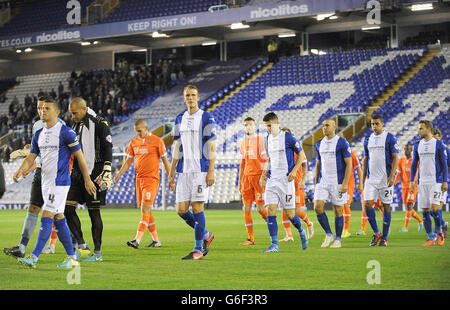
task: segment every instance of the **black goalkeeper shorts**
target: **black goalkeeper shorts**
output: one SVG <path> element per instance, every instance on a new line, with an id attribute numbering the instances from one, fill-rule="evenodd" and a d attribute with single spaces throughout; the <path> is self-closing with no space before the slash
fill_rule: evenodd
<path id="1" fill-rule="evenodd" d="M 98 207 L 106 205 L 106 195 L 107 191 L 99 191 L 99 186 L 93 181 L 103 170 L 103 163 L 101 164 L 96 164 L 91 174 L 91 179 L 94 183 L 97 189 L 96 195 L 96 199 L 86 191 L 84 179 L 81 172 L 77 169 L 73 169 L 71 176 L 71 184 L 67 198 L 67 201 L 76 201 L 80 204 L 86 204 L 87 207 Z"/>

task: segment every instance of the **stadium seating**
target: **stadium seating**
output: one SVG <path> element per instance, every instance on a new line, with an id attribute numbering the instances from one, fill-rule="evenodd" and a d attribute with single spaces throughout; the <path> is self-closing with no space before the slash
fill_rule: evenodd
<path id="1" fill-rule="evenodd" d="M 210 190 L 210 202 L 223 203 L 241 199 L 237 187 L 239 163 L 239 146 L 244 134 L 242 127 L 243 118 L 251 115 L 260 124 L 264 114 L 270 111 L 277 112 L 283 126 L 289 127 L 301 141 L 322 124 L 322 120 L 342 112 L 354 112 L 363 110 L 393 82 L 410 68 L 426 52 L 425 46 L 416 48 L 348 51 L 320 56 L 297 56 L 285 57 L 248 85 L 216 107 L 212 112 L 219 126 L 217 145 L 216 174 L 216 183 Z M 450 94 L 450 49 L 444 49 L 381 106 L 378 111 L 385 117 L 386 129 L 396 135 L 401 146 L 416 139 L 418 118 L 426 118 L 432 120 L 434 125 L 440 128 L 444 135 L 444 143 L 449 144 L 448 122 Z M 135 174 L 132 166 L 108 194 L 107 203 L 136 203 L 134 184 Z M 202 97 L 201 107 L 206 108 L 212 105 L 214 95 L 216 101 L 240 83 L 242 76 L 246 77 L 246 72 L 222 85 L 217 85 L 216 92 Z M 175 194 L 169 191 L 166 177 L 165 183 L 161 186 L 155 201 L 155 208 L 161 207 L 162 187 L 166 189 L 166 203 L 173 206 Z M 308 163 L 307 193 L 312 199 L 312 169 L 316 163 L 314 159 Z M 362 152 L 362 140 L 372 132 L 368 130 L 351 145 L 360 156 Z M 156 116 L 166 118 L 170 115 L 167 108 L 164 112 L 156 105 L 150 106 L 148 111 L 159 111 Z M 394 203 L 399 203 L 401 196 L 397 185 Z M 167 94 L 167 99 L 175 101 L 173 95 Z M 264 135 L 265 129 L 260 125 L 259 132 Z M 359 201 L 359 194 L 355 192 L 355 198 Z M 169 160 L 171 160 L 171 150 L 169 149 Z M 121 163 L 115 162 L 116 169 Z"/>
<path id="2" fill-rule="evenodd" d="M 239 143 L 243 136 L 242 123 L 243 119 L 250 115 L 260 122 L 264 114 L 274 110 L 279 116 L 283 125 L 291 128 L 298 138 L 304 138 L 311 130 L 320 126 L 321 121 L 341 111 L 348 112 L 358 111 L 365 107 L 389 85 L 419 59 L 425 49 L 421 47 L 409 49 L 352 51 L 321 56 L 298 56 L 286 57 L 239 92 L 216 108 L 212 112 L 221 130 L 218 131 L 218 151 L 216 163 L 216 185 L 211 188 L 210 197 L 211 202 L 227 202 L 240 199 L 236 186 L 237 182 L 239 158 L 238 152 Z M 172 202 L 168 195 L 167 202 Z M 315 164 L 309 163 L 310 168 Z M 260 128 L 262 133 L 265 128 Z"/>
<path id="3" fill-rule="evenodd" d="M 121 3 L 119 7 L 114 10 L 107 18 L 103 20 L 103 23 L 107 23 L 148 18 L 160 17 L 164 16 L 185 14 L 208 11 L 210 6 L 217 5 L 219 1 L 215 0 L 204 0 L 200 1 L 192 0 L 178 0 L 170 1 L 148 0 L 128 0 Z"/>
<path id="4" fill-rule="evenodd" d="M 448 145 L 450 144 L 450 136 L 448 130 L 450 106 L 448 102 L 450 102 L 450 48 L 444 48 L 424 67 L 379 108 L 377 112 L 383 116 L 386 130 L 394 134 L 397 138 L 400 149 L 400 156 L 404 156 L 403 151 L 403 146 L 408 143 L 412 144 L 420 139 L 417 134 L 418 122 L 421 119 L 431 120 L 434 126 L 441 129 L 443 136 L 443 142 Z M 370 135 L 372 131 L 368 129 L 351 147 L 359 154 L 363 154 L 363 142 L 366 136 Z M 395 189 L 394 203 L 401 200 L 400 184 Z"/>
<path id="5" fill-rule="evenodd" d="M 0 94 L 7 91 L 9 89 L 18 83 L 16 79 L 14 78 L 2 78 L 4 79 L 0 79 Z"/>
<path id="6" fill-rule="evenodd" d="M 59 1 L 59 5 L 55 5 L 55 1 L 51 0 L 41 0 L 39 1 L 31 1 L 23 6 L 18 14 L 2 27 L 0 27 L 0 36 L 7 36 L 28 33 L 45 31 L 71 27 L 72 26 L 67 24 L 66 17 L 69 11 L 66 7 L 66 1 Z M 85 8 L 95 0 L 78 0 L 83 8 Z M 81 12 L 82 18 L 85 14 L 86 10 L 82 9 Z"/>
<path id="7" fill-rule="evenodd" d="M 222 64 L 214 61 L 207 65 L 199 72 L 187 81 L 190 83 L 194 83 L 202 90 L 200 96 L 201 101 L 199 104 L 203 109 L 216 102 L 219 98 L 218 93 L 223 92 L 222 96 L 245 81 L 265 65 L 268 61 L 264 60 L 258 61 L 257 59 L 243 60 L 236 59 Z M 154 128 L 161 125 L 161 119 L 167 119 L 187 109 L 182 97 L 182 91 L 183 85 L 175 87 L 149 105 L 137 111 L 126 121 L 112 128 L 114 145 L 117 152 L 123 152 L 125 147 L 133 135 L 130 131 L 132 127 L 135 118 L 140 117 L 145 117 L 150 128 Z M 114 203 L 120 203 L 124 201 L 127 203 L 135 203 L 134 184 L 134 180 L 135 176 L 134 167 L 131 167 L 120 179 L 117 186 L 113 187 L 108 193 L 107 200 Z M 167 195 L 166 200 L 172 204 L 175 200 L 174 194 L 167 190 Z M 158 207 L 161 207 L 161 186 L 154 204 Z M 216 82 L 212 84 L 205 77 L 212 79 Z M 119 169 L 121 164 L 116 162 L 114 166 Z M 169 158 L 171 159 L 171 150 L 168 148 Z M 215 180 L 220 180 L 217 176 Z M 168 187 L 167 181 L 165 187 Z"/>
<path id="8" fill-rule="evenodd" d="M 7 94 L 8 100 L 5 104 L 0 104 L 0 114 L 8 114 L 8 106 L 10 101 L 16 96 L 20 104 L 23 104 L 26 94 L 33 95 L 31 94 L 37 95 L 41 89 L 45 92 L 50 92 L 53 88 L 57 93 L 59 83 L 60 81 L 64 85 L 64 89 L 67 90 L 68 88 L 68 79 L 70 76 L 71 72 L 62 72 L 60 73 L 54 73 L 24 76 L 20 76 L 16 79 L 19 84 L 12 88 L 8 90 Z"/>

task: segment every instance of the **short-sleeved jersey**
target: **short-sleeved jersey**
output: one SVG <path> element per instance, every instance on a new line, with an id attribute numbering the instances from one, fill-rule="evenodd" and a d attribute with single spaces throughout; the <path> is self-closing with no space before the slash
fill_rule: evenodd
<path id="1" fill-rule="evenodd" d="M 399 153 L 399 151 L 396 138 L 390 133 L 384 130 L 381 134 L 377 135 L 373 133 L 365 139 L 364 146 L 364 154 L 368 159 L 368 165 L 366 173 L 368 182 L 372 184 L 379 184 L 383 186 L 387 186 L 387 180 L 392 170 L 393 160 L 393 153 Z"/>
<path id="2" fill-rule="evenodd" d="M 58 122 L 50 128 L 44 127 L 37 131 L 33 137 L 30 153 L 36 154 L 41 156 L 42 163 L 41 172 L 41 181 L 43 187 L 54 186 L 68 186 L 71 184 L 70 179 L 69 167 L 71 154 L 82 148 L 78 141 L 76 133 L 69 127 Z"/>
<path id="3" fill-rule="evenodd" d="M 345 158 L 352 157 L 349 144 L 346 139 L 336 135 L 331 139 L 323 138 L 316 143 L 316 150 L 317 158 L 320 162 L 320 167 L 318 183 L 334 185 L 340 184 L 344 181 L 346 167 Z"/>
<path id="4" fill-rule="evenodd" d="M 200 109 L 196 112 L 191 114 L 187 111 L 178 115 L 175 119 L 174 130 L 174 141 L 180 140 L 180 157 L 177 164 L 176 170 L 178 173 L 195 172 L 207 172 L 209 168 L 209 148 L 206 146 L 208 141 L 216 139 L 216 123 L 212 114 L 211 114 Z"/>
<path id="5" fill-rule="evenodd" d="M 450 167 L 450 150 L 447 146 L 446 148 L 447 160 L 447 166 Z"/>
<path id="6" fill-rule="evenodd" d="M 400 179 L 402 187 L 403 188 L 409 188 L 410 180 L 411 169 L 412 161 L 412 157 L 410 158 L 403 157 L 399 159 L 397 171 L 397 175 L 394 183 L 396 184 Z"/>
<path id="7" fill-rule="evenodd" d="M 288 175 L 292 170 L 295 165 L 295 160 L 294 155 L 295 153 L 299 154 L 302 150 L 302 148 L 300 144 L 294 136 L 288 132 L 282 131 L 276 136 L 269 134 L 265 139 L 265 145 L 268 156 L 270 160 L 268 175 L 269 178 L 278 179 L 282 178 Z"/>
<path id="8" fill-rule="evenodd" d="M 355 185 L 355 181 L 354 172 L 359 166 L 360 168 L 360 162 L 355 152 L 351 150 L 352 164 L 352 172 L 350 175 L 348 188 L 356 186 Z M 360 179 L 359 182 L 362 182 Z"/>
<path id="9" fill-rule="evenodd" d="M 44 123 L 42 120 L 38 120 L 33 124 L 32 131 L 32 135 L 34 135 L 38 130 L 43 128 L 44 127 Z M 36 167 L 40 168 L 41 166 L 41 159 L 40 155 L 38 156 L 37 156 L 35 160 L 36 164 Z M 62 119 L 58 118 L 58 121 L 64 125 L 66 125 L 66 124 Z"/>
<path id="10" fill-rule="evenodd" d="M 298 168 L 295 179 L 295 183 L 297 183 L 298 184 L 302 178 L 303 171 L 303 167 L 301 166 L 299 166 L 299 170 Z M 295 153 L 294 154 L 294 161 L 296 162 L 298 158 L 299 155 Z M 306 163 L 307 161 L 307 159 L 305 158 L 302 163 Z"/>
<path id="11" fill-rule="evenodd" d="M 131 140 L 127 149 L 126 153 L 129 158 L 134 158 L 136 173 L 137 178 L 145 178 L 149 177 L 154 178 L 160 180 L 159 169 L 159 162 L 161 158 L 167 155 L 166 149 L 163 140 L 159 137 L 151 134 L 144 138 L 137 137 Z"/>
<path id="12" fill-rule="evenodd" d="M 429 139 L 431 140 L 426 141 L 422 139 L 414 145 L 413 158 L 411 169 L 410 181 L 413 182 L 415 174 L 417 170 L 417 165 L 419 162 L 419 173 L 418 178 L 419 184 L 432 184 L 448 182 L 448 156 L 446 148 L 441 141 L 434 138 Z"/>
<path id="13" fill-rule="evenodd" d="M 245 137 L 240 146 L 240 150 L 241 158 L 245 163 L 244 171 L 242 173 L 247 176 L 260 175 L 262 172 L 264 164 L 267 160 L 267 154 L 265 149 L 264 140 L 261 136 L 256 135 L 252 137 Z"/>

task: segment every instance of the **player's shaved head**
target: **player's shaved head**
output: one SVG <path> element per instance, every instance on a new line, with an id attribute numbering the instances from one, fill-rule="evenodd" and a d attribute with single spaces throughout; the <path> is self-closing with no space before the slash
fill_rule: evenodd
<path id="1" fill-rule="evenodd" d="M 85 108 L 87 107 L 87 103 L 86 102 L 83 98 L 79 97 L 74 97 L 76 98 L 73 98 L 70 104 L 71 105 L 73 105 L 81 108 Z"/>
<path id="2" fill-rule="evenodd" d="M 406 157 L 409 158 L 411 157 L 413 146 L 409 144 L 406 144 L 404 147 L 404 152 Z"/>
<path id="3" fill-rule="evenodd" d="M 139 127 L 143 126 L 144 127 L 148 127 L 146 120 L 141 118 L 140 118 L 136 119 L 136 120 L 134 124 L 135 127 Z"/>
<path id="4" fill-rule="evenodd" d="M 379 114 L 373 114 L 371 120 L 371 127 L 374 133 L 377 135 L 381 134 L 383 131 L 383 126 L 384 124 L 382 116 Z"/>
<path id="5" fill-rule="evenodd" d="M 254 119 L 250 117 L 248 117 L 244 120 L 244 124 L 245 132 L 247 136 L 251 136 L 255 134 L 256 132 L 257 126 L 256 128 L 256 123 Z"/>
<path id="6" fill-rule="evenodd" d="M 281 130 L 287 132 L 292 133 L 290 129 L 286 127 L 282 127 L 284 128 L 281 128 Z"/>
<path id="7" fill-rule="evenodd" d="M 141 118 L 138 119 L 137 118 L 134 124 L 134 129 L 136 133 L 138 136 L 139 137 L 143 139 L 144 138 L 149 134 L 148 130 L 148 126 L 146 120 Z"/>
<path id="8" fill-rule="evenodd" d="M 86 102 L 83 98 L 79 97 L 74 97 L 76 98 L 73 98 L 69 105 L 69 111 L 71 114 L 73 120 L 77 123 L 81 121 L 85 116 L 87 112 L 87 106 Z"/>
<path id="9" fill-rule="evenodd" d="M 331 138 L 335 137 L 336 123 L 334 119 L 325 119 L 322 123 L 322 129 L 324 136 L 325 136 L 330 139 Z"/>

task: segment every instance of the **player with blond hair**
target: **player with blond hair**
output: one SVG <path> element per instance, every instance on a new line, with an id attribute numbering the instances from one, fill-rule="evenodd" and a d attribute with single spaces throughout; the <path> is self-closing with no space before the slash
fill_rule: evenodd
<path id="1" fill-rule="evenodd" d="M 158 236 L 154 217 L 152 212 L 152 208 L 160 185 L 159 162 L 161 159 L 167 174 L 170 169 L 164 142 L 160 137 L 156 136 L 149 132 L 147 122 L 142 118 L 135 120 L 134 129 L 137 137 L 133 138 L 130 142 L 126 152 L 127 158 L 114 178 L 114 182 L 117 183 L 119 179 L 129 168 L 134 162 L 136 171 L 136 191 L 137 205 L 141 210 L 141 219 L 138 225 L 136 236 L 133 240 L 126 242 L 128 246 L 138 249 L 141 239 L 148 228 L 153 240 L 147 247 L 160 247 L 161 243 Z"/>

